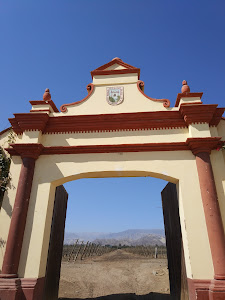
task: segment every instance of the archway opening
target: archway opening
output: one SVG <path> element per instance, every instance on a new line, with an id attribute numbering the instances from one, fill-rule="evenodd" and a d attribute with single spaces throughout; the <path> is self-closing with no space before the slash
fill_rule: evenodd
<path id="1" fill-rule="evenodd" d="M 169 253 L 180 247 L 178 240 L 174 240 L 172 233 L 180 234 L 179 228 L 169 228 L 171 221 L 176 215 L 170 215 L 175 209 L 170 210 L 171 200 L 169 195 L 164 196 L 162 209 L 161 191 L 165 188 L 167 182 L 156 178 L 146 177 L 121 177 L 117 178 L 87 178 L 69 182 L 63 185 L 69 194 L 67 209 L 63 250 L 62 252 L 61 271 L 58 296 L 61 299 L 169 299 L 171 295 L 170 290 L 171 283 L 174 284 L 174 275 L 169 274 L 166 245 L 170 247 Z M 181 257 L 176 257 L 180 263 L 174 265 L 174 256 L 169 265 L 172 273 L 181 272 Z M 180 287 L 172 286 L 172 294 L 180 300 L 181 286 L 181 274 L 177 274 Z M 50 244 L 46 274 L 46 282 L 48 279 L 48 268 L 54 268 L 57 263 L 54 259 L 54 266 L 49 265 L 49 259 L 53 251 L 58 251 Z M 57 212 L 57 219 L 63 219 L 63 209 L 61 205 L 61 215 Z M 59 235 L 59 231 L 49 240 L 56 240 Z M 164 222 L 167 227 L 167 244 L 166 242 Z M 45 295 L 48 292 L 49 282 L 46 283 Z M 163 209 L 166 216 L 166 221 L 163 216 Z M 65 205 L 66 200 L 64 196 Z M 52 287 L 50 289 L 52 294 Z"/>

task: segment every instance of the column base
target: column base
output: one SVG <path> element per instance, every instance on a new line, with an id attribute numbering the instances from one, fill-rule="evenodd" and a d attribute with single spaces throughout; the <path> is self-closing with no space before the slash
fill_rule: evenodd
<path id="1" fill-rule="evenodd" d="M 19 278 L 14 279 L 6 278 L 0 278 L 0 299 L 3 300 L 20 300 L 22 295 L 20 280 Z"/>
<path id="2" fill-rule="evenodd" d="M 26 278 L 0 278 L 0 299 L 3 300 L 41 300 L 43 297 L 44 285 L 45 279 L 44 277 L 42 278 L 30 278 L 32 279 Z"/>
<path id="3" fill-rule="evenodd" d="M 224 300 L 225 298 L 225 280 L 212 280 L 211 284 L 209 288 L 209 300 Z"/>
<path id="4" fill-rule="evenodd" d="M 189 295 L 189 299 L 192 300 L 225 300 L 225 280 L 207 280 L 189 279 L 188 277 Z"/>

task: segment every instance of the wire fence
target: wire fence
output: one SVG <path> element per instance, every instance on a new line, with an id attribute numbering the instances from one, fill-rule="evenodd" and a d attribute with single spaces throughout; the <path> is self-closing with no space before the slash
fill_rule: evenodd
<path id="1" fill-rule="evenodd" d="M 100 256 L 107 253 L 114 251 L 117 249 L 109 246 L 104 246 L 90 242 L 89 241 L 85 243 L 84 242 L 77 239 L 73 245 L 64 245 L 63 247 L 63 251 L 62 260 L 65 261 L 71 262 L 75 262 L 78 260 L 83 260 L 88 257 L 96 256 Z"/>
<path id="2" fill-rule="evenodd" d="M 62 260 L 69 262 L 75 262 L 79 260 L 83 260 L 86 258 L 96 256 L 100 256 L 105 254 L 119 249 L 123 249 L 124 251 L 145 257 L 150 258 L 167 258 L 167 251 L 165 246 L 142 246 L 144 245 L 138 246 L 114 246 L 106 245 L 104 246 L 87 241 L 88 242 L 81 241 L 78 239 L 71 245 L 64 245 L 63 248 Z"/>

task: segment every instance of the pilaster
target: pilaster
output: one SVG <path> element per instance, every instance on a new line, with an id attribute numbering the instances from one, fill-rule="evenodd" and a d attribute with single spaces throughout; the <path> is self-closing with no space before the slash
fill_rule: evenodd
<path id="1" fill-rule="evenodd" d="M 11 149 L 20 155 L 22 159 L 22 164 L 20 174 L 14 206 L 12 214 L 11 222 L 6 246 L 6 249 L 3 262 L 1 278 L 16 278 L 17 276 L 18 269 L 22 245 L 23 239 L 30 196 L 32 185 L 35 164 L 35 160 L 37 159 L 41 152 L 43 146 L 40 144 L 12 144 L 13 147 L 8 149 L 9 154 Z"/>
<path id="2" fill-rule="evenodd" d="M 207 288 L 209 300 L 216 300 L 225 299 L 225 237 L 218 200 L 215 182 L 210 157 L 210 151 L 219 145 L 220 141 L 220 137 L 215 137 L 213 138 L 189 138 L 187 142 L 190 149 L 196 157 L 196 162 L 202 199 L 206 222 L 213 263 L 214 269 L 214 279 Z M 207 292 L 203 292 L 200 287 L 198 294 L 196 291 L 197 299 L 204 299 L 200 296 Z"/>

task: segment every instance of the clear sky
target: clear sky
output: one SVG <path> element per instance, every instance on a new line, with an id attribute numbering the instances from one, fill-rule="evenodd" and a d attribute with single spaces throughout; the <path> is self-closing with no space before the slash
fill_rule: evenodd
<path id="1" fill-rule="evenodd" d="M 76 231 L 81 232 L 91 231 L 92 232 L 117 232 L 129 229 L 141 229 L 164 228 L 161 199 L 161 191 L 167 183 L 166 181 L 149 177 L 140 177 L 138 178 L 110 178 L 88 179 L 82 179 L 67 183 L 64 186 L 69 194 L 69 198 L 67 210 L 66 227 L 66 231 L 72 232 Z"/>
<path id="2" fill-rule="evenodd" d="M 9 126 L 7 119 L 15 113 L 22 112 L 29 112 L 30 108 L 29 100 L 41 100 L 46 87 L 50 89 L 54 101 L 58 108 L 61 104 L 77 101 L 86 96 L 86 85 L 91 82 L 90 71 L 109 61 L 115 57 L 119 57 L 126 62 L 141 69 L 141 78 L 145 83 L 145 94 L 157 98 L 169 98 L 173 107 L 178 92 L 180 92 L 182 79 L 187 80 L 192 92 L 204 92 L 202 100 L 205 104 L 217 104 L 224 107 L 225 63 L 225 0 L 191 0 L 187 1 L 179 0 L 94 0 L 41 0 L 37 1 L 23 0 L 6 1 L 0 0 L 0 99 L 1 103 L 0 116 L 0 131 Z M 101 204 L 110 192 L 114 195 L 114 200 L 121 196 L 124 188 L 125 197 L 132 187 L 136 190 L 129 197 L 138 194 L 143 205 L 148 212 L 160 203 L 154 195 L 153 190 L 161 191 L 162 183 L 143 179 L 137 179 L 85 180 L 67 184 L 73 204 L 68 215 L 68 228 L 72 227 L 69 218 L 76 207 L 75 198 L 84 201 L 78 205 L 92 205 L 84 197 L 83 182 L 88 182 L 87 198 L 102 196 L 93 192 L 97 186 L 103 188 L 102 194 L 104 198 L 98 200 Z M 162 225 L 162 219 L 157 208 L 153 215 L 158 217 L 157 221 L 147 224 L 140 216 L 139 223 L 135 220 L 132 226 L 127 222 L 131 219 L 118 218 L 115 227 L 104 225 L 105 231 L 112 231 L 131 227 L 158 227 Z M 128 205 L 127 200 L 120 198 L 114 208 L 110 206 L 103 206 L 107 210 L 113 212 L 120 203 L 127 209 Z M 88 230 L 83 224 L 83 230 L 100 231 L 99 222 L 92 223 Z M 139 207 L 130 205 L 131 216 Z M 154 204 L 150 207 L 149 201 L 150 197 Z M 74 213 L 74 223 L 78 215 Z M 118 194 L 115 196 L 115 184 Z"/>

